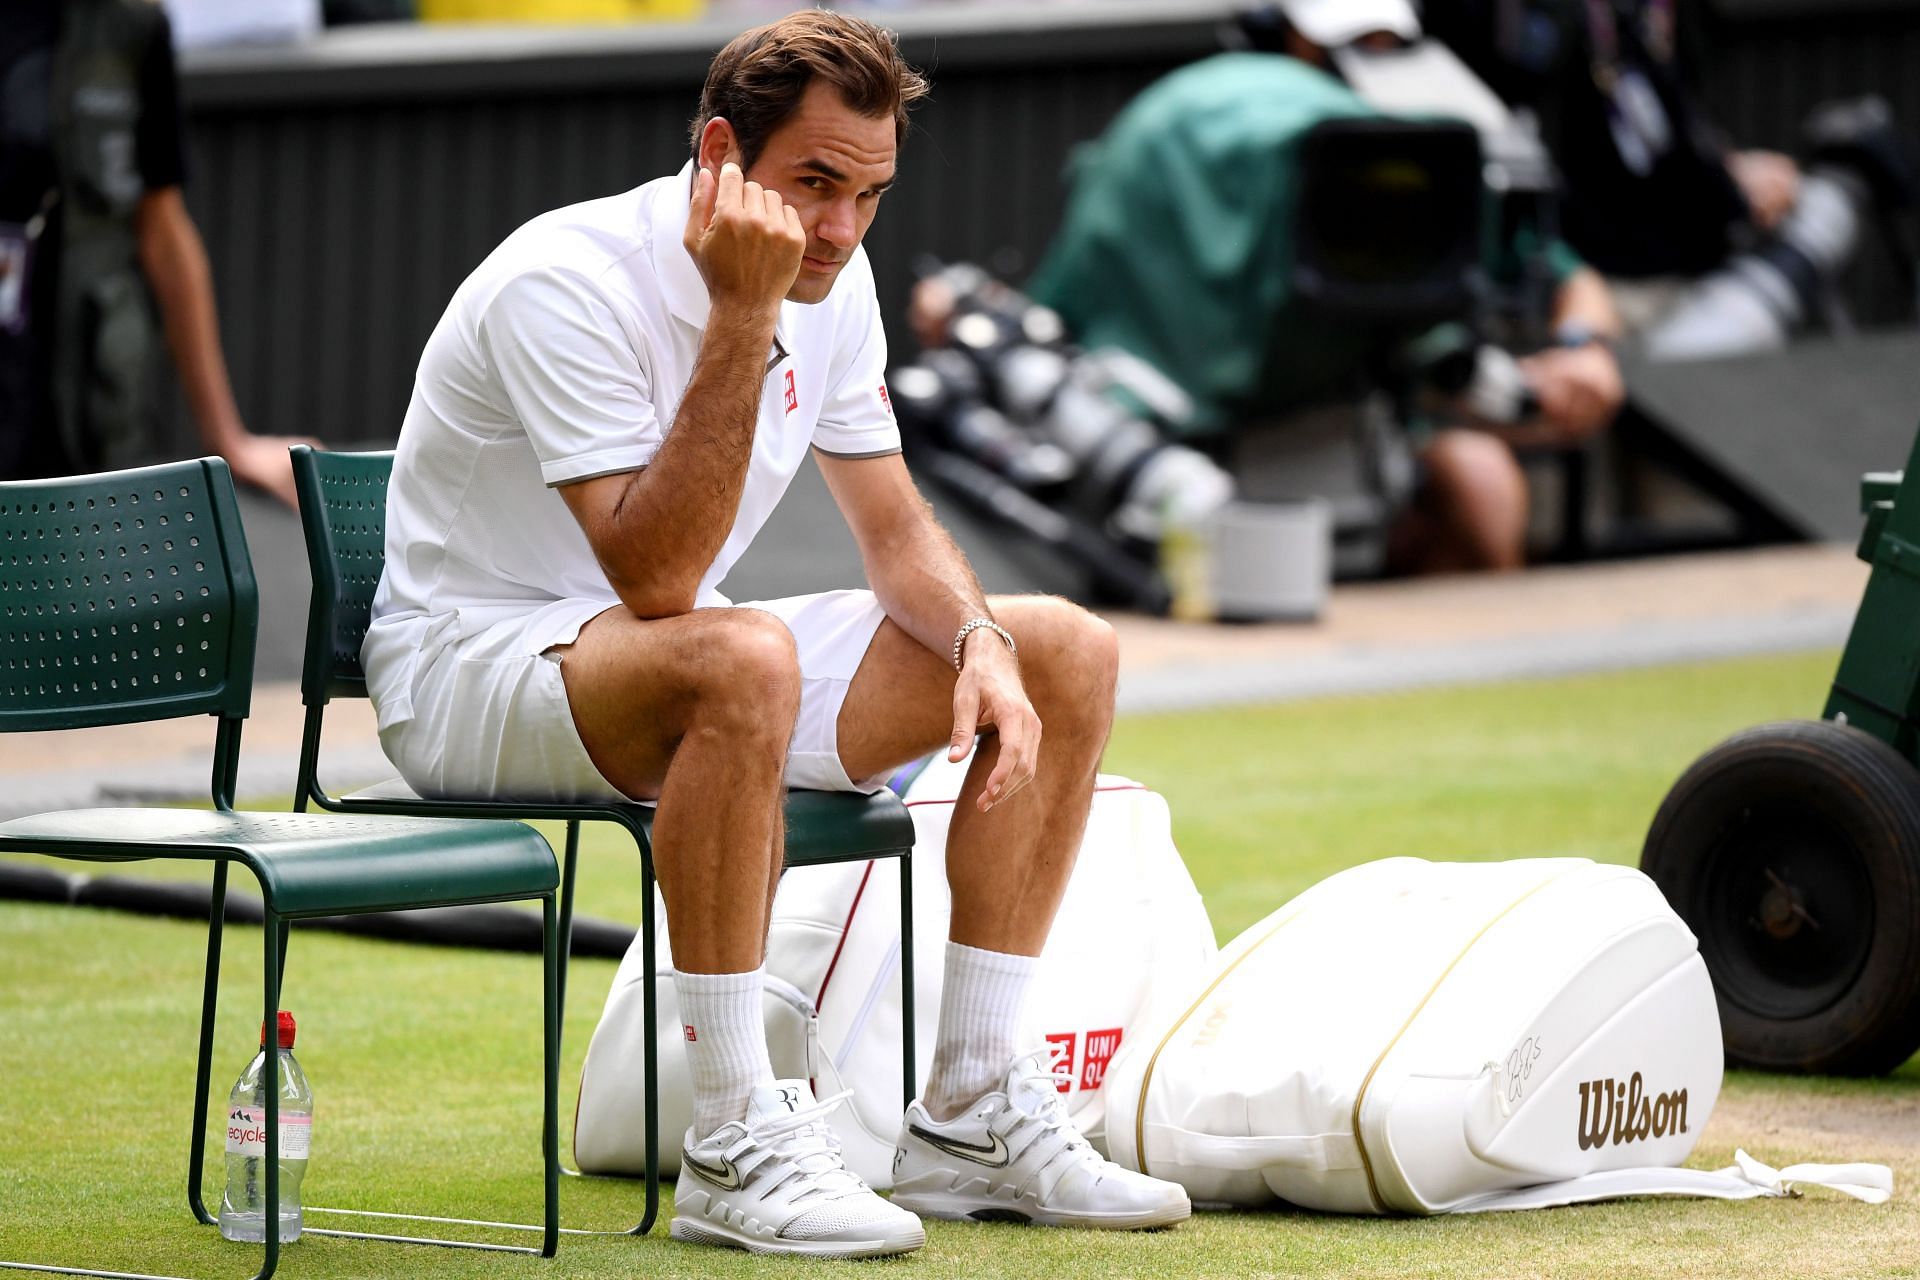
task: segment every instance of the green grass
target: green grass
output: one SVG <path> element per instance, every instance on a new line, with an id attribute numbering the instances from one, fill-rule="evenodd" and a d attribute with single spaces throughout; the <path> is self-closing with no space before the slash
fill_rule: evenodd
<path id="1" fill-rule="evenodd" d="M 1128 718 L 1117 729 L 1107 768 L 1146 780 L 1168 795 L 1180 844 L 1224 940 L 1331 871 L 1376 857 L 1495 858 L 1569 854 L 1632 863 L 1654 807 L 1685 763 L 1726 734 L 1755 721 L 1814 713 L 1834 662 L 1832 653 L 1546 682 L 1346 699 L 1210 714 Z M 1920 1214 L 1909 1191 L 1920 1171 L 1920 1061 L 1885 1081 L 1791 1080 L 1734 1074 L 1694 1163 L 1717 1168 L 1741 1144 L 1764 1160 L 1870 1158 L 1895 1164 L 1897 1199 L 1877 1209 L 1823 1194 L 1792 1202 L 1636 1202 L 1527 1214 L 1407 1221 L 1268 1214 L 1206 1215 L 1174 1233 L 1127 1237 L 934 1223 L 926 1251 L 899 1265 L 921 1276 L 1242 1275 L 1439 1276 L 1894 1276 L 1920 1268 Z M 181 1193 L 202 946 L 200 926 L 64 908 L 0 905 L 0 1258 L 199 1276 L 247 1276 L 258 1255 L 190 1224 Z M 306 1202 L 527 1221 L 538 1214 L 538 959 L 448 951 L 313 933 L 295 939 L 287 1000 L 302 1024 L 298 1052 L 315 1085 L 321 1124 Z M 673 1245 L 660 1227 L 649 1239 L 567 1237 L 557 1261 L 312 1238 L 287 1251 L 288 1276 L 693 1276 L 846 1274 L 850 1265 L 754 1260 Z M 229 929 L 215 1085 L 224 1090 L 250 1054 L 260 931 Z M 639 877 L 630 851 L 610 835 L 593 835 L 582 852 L 582 911 L 619 920 L 637 918 Z M 582 1057 L 615 966 L 581 961 L 572 971 L 563 1081 L 563 1129 Z M 642 1199 L 636 1183 L 568 1178 L 562 1190 L 568 1224 L 612 1228 L 632 1222 Z M 218 1196 L 218 1159 L 209 1162 L 208 1194 Z"/>

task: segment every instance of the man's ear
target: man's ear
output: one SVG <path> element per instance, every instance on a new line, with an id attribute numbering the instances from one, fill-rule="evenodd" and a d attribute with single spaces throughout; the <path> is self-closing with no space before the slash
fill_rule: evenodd
<path id="1" fill-rule="evenodd" d="M 726 163 L 743 164 L 743 153 L 739 146 L 737 136 L 729 122 L 719 116 L 707 121 L 702 131 L 697 160 L 698 168 L 711 170 L 717 176 L 721 167 Z"/>

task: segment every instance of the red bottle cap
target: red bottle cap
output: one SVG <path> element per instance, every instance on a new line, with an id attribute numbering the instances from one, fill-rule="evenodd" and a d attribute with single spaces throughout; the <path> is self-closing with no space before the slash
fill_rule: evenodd
<path id="1" fill-rule="evenodd" d="M 279 1010 L 277 1017 L 277 1041 L 279 1049 L 290 1050 L 295 1044 L 296 1027 L 294 1017 L 289 1011 Z M 264 1048 L 267 1037 L 267 1025 L 262 1021 L 259 1044 Z"/>

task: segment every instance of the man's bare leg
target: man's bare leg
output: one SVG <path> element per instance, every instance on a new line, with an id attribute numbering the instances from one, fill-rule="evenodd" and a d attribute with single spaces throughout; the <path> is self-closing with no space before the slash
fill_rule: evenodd
<path id="1" fill-rule="evenodd" d="M 1038 597 L 992 599 L 991 610 L 1019 642 L 1022 686 L 1041 723 L 1034 781 L 983 811 L 978 800 L 999 756 L 1000 738 L 988 733 L 979 743 L 950 828 L 947 865 L 953 908 L 933 1066 L 924 1083 L 921 1102 L 935 1121 L 947 1121 L 1002 1085 L 1014 1056 L 1024 1049 L 1019 1013 L 1072 868 L 1088 814 L 1097 767 L 1111 727 L 1118 647 L 1108 624 L 1061 600 Z M 952 742 L 955 671 L 889 621 L 881 626 L 852 683 L 838 723 L 840 754 L 851 775 L 863 778 Z"/>
<path id="2" fill-rule="evenodd" d="M 1455 427 L 1438 432 L 1420 456 L 1429 477 L 1412 504 L 1389 532 L 1388 563 L 1395 572 L 1438 573 L 1515 570 L 1524 566 L 1528 502 L 1526 479 L 1511 449 L 1491 433 Z"/>
<path id="3" fill-rule="evenodd" d="M 660 801 L 653 832 L 654 859 L 674 939 L 675 979 L 694 1091 L 693 1142 L 698 1142 L 746 1116 L 754 1091 L 774 1081 L 763 1024 L 762 975 L 768 914 L 782 860 L 784 766 L 799 700 L 800 679 L 793 640 L 785 625 L 770 615 L 746 609 L 701 610 L 668 620 L 642 621 L 624 609 L 612 609 L 593 620 L 561 655 L 569 702 L 583 742 L 601 773 L 628 795 Z"/>
<path id="4" fill-rule="evenodd" d="M 660 802 L 654 829 L 654 862 L 674 932 L 676 966 L 690 972 L 733 972 L 755 968 L 764 960 L 766 919 L 783 854 L 785 757 L 798 707 L 800 680 L 792 636 L 778 618 L 752 609 L 710 609 L 662 620 L 642 620 L 616 607 L 589 621 L 574 644 L 560 650 L 570 706 L 583 743 L 599 771 L 628 796 Z"/>
<path id="5" fill-rule="evenodd" d="M 995 736 L 981 738 L 948 837 L 947 869 L 953 904 L 951 939 L 968 946 L 1030 957 L 1040 954 L 1071 871 L 1091 802 L 1095 774 L 1111 728 L 1118 663 L 1118 644 L 1108 623 L 1061 599 L 1040 596 L 992 597 L 989 608 L 1018 641 L 1022 683 L 1043 725 L 1038 768 L 1033 783 L 983 813 L 974 802 L 998 756 Z M 851 683 L 837 723 L 841 759 L 851 777 L 871 777 L 948 744 L 953 727 L 952 698 L 956 675 L 946 656 L 933 654 L 889 621 L 883 623 Z"/>
<path id="6" fill-rule="evenodd" d="M 1108 625 L 1063 601 L 1026 597 L 991 599 L 992 614 L 1019 640 L 1023 690 L 1041 722 L 1038 763 L 1032 783 L 983 811 L 975 803 L 999 754 L 996 737 L 983 738 L 955 813 L 947 855 L 954 907 L 934 1062 L 921 1098 L 907 1108 L 894 1160 L 894 1204 L 920 1214 L 956 1219 L 1015 1216 L 1050 1225 L 1128 1229 L 1172 1226 L 1191 1215 L 1184 1189 L 1119 1167 L 1101 1158 L 1073 1129 L 1052 1080 L 1036 1080 L 1019 1056 L 1035 1046 L 1019 1041 L 1021 1007 L 1084 833 L 1097 767 L 1111 727 L 1119 651 Z M 884 623 L 853 683 L 839 726 L 841 758 L 855 776 L 866 776 L 951 739 L 954 675 L 942 656 L 930 654 L 893 625 Z"/>

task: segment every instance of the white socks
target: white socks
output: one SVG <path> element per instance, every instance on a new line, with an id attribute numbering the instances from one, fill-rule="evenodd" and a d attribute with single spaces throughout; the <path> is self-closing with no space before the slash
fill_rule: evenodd
<path id="1" fill-rule="evenodd" d="M 747 972 L 724 974 L 674 973 L 695 1102 L 693 1133 L 695 1142 L 705 1139 L 722 1125 L 744 1119 L 753 1089 L 774 1079 L 766 1043 L 763 1007 L 763 966 Z"/>
<path id="2" fill-rule="evenodd" d="M 935 1121 L 948 1120 L 985 1094 L 1003 1086 L 1007 1070 L 1020 1045 L 1021 1019 L 1030 983 L 1038 964 L 1037 958 L 987 951 L 948 941 L 934 1060 L 920 1101 Z"/>

